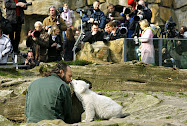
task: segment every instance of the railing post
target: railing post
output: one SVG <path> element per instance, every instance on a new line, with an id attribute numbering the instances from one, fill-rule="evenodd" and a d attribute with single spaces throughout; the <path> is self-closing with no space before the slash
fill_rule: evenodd
<path id="1" fill-rule="evenodd" d="M 159 43 L 158 48 L 159 52 L 158 50 L 159 60 L 159 66 L 162 66 L 162 47 L 163 39 L 159 39 L 159 41 L 158 45 Z"/>
<path id="2" fill-rule="evenodd" d="M 128 39 L 124 38 L 124 62 L 127 62 L 127 50 L 126 52 L 127 48 L 127 40 Z"/>

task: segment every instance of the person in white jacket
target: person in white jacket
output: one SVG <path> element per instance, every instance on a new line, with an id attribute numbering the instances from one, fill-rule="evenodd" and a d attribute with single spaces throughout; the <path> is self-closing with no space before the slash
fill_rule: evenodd
<path id="1" fill-rule="evenodd" d="M 8 55 L 12 50 L 11 40 L 10 39 L 7 35 L 3 34 L 2 27 L 0 24 L 0 64 L 6 64 L 8 60 Z"/>

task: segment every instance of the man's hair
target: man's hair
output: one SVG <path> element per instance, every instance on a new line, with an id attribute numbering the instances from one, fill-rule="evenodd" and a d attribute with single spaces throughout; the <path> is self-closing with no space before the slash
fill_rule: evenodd
<path id="1" fill-rule="evenodd" d="M 114 8 L 116 7 L 112 4 L 110 4 L 107 6 L 107 10 L 109 6 L 110 8 L 112 6 Z"/>
<path id="2" fill-rule="evenodd" d="M 185 33 L 187 31 L 187 27 L 186 26 L 182 26 L 182 27 Z"/>
<path id="3" fill-rule="evenodd" d="M 93 23 L 91 26 L 91 27 L 95 25 L 98 26 L 100 25 L 97 23 Z"/>
<path id="4" fill-rule="evenodd" d="M 111 27 L 114 27 L 112 26 L 116 27 L 117 25 L 115 22 L 111 21 L 107 24 L 107 25 Z"/>
<path id="5" fill-rule="evenodd" d="M 38 23 L 42 28 L 43 25 L 41 21 L 36 21 L 34 25 L 35 27 Z"/>
<path id="6" fill-rule="evenodd" d="M 51 72 L 49 72 L 45 73 L 45 76 L 49 76 L 53 73 L 56 73 L 58 76 L 60 74 L 60 70 L 63 70 L 64 74 L 66 74 L 67 68 L 68 67 L 70 67 L 65 63 L 58 63 L 52 68 Z"/>
<path id="7" fill-rule="evenodd" d="M 56 7 L 53 5 L 49 7 L 49 11 L 50 13 L 50 8 L 54 8 L 56 13 L 57 10 Z"/>

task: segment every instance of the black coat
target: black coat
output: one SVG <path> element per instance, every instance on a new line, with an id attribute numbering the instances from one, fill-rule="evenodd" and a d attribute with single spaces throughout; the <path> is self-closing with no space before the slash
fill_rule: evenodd
<path id="1" fill-rule="evenodd" d="M 97 34 L 93 35 L 92 36 L 92 32 L 90 31 L 86 33 L 84 39 L 83 37 L 83 42 L 89 42 L 91 44 L 98 41 L 103 41 L 104 34 L 103 33 L 103 32 L 98 31 Z"/>
<path id="2" fill-rule="evenodd" d="M 64 56 L 64 60 L 67 61 L 72 61 L 73 59 L 73 53 L 72 49 L 73 49 L 75 43 L 75 39 L 71 40 L 73 41 L 67 40 L 67 37 L 64 42 L 64 51 L 65 49 Z"/>
<path id="3" fill-rule="evenodd" d="M 6 17 L 12 24 L 16 24 L 17 23 L 16 16 L 16 5 L 14 0 L 4 0 L 6 11 Z M 19 12 L 21 20 L 21 22 L 19 23 L 23 24 L 24 22 L 24 18 L 25 14 L 24 16 L 24 10 L 28 9 L 26 8 L 19 7 Z M 18 0 L 18 2 L 28 3 L 26 1 L 26 0 Z"/>

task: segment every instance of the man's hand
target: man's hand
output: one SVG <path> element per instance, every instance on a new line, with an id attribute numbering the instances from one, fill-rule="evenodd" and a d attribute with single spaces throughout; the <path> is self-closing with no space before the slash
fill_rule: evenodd
<path id="1" fill-rule="evenodd" d="M 95 31 L 93 31 L 92 34 L 93 35 L 94 35 L 98 33 Z"/>
<path id="2" fill-rule="evenodd" d="M 28 36 L 28 37 L 32 35 L 31 29 L 30 31 L 29 29 Z"/>
<path id="3" fill-rule="evenodd" d="M 37 38 L 36 37 L 32 37 L 33 41 L 37 41 Z"/>
<path id="4" fill-rule="evenodd" d="M 94 18 L 90 18 L 88 21 L 88 22 L 93 23 L 94 22 Z"/>
<path id="5" fill-rule="evenodd" d="M 26 3 L 20 2 L 19 1 L 16 5 L 16 6 L 20 6 L 21 7 L 26 8 Z"/>
<path id="6" fill-rule="evenodd" d="M 45 26 L 45 30 L 48 30 L 50 28 L 47 26 Z"/>
<path id="7" fill-rule="evenodd" d="M 53 47 L 57 46 L 57 43 L 56 42 L 52 44 L 51 47 Z"/>
<path id="8" fill-rule="evenodd" d="M 114 17 L 110 17 L 110 20 L 114 20 Z"/>
<path id="9" fill-rule="evenodd" d="M 29 63 L 27 59 L 25 59 L 25 65 L 27 65 Z"/>
<path id="10" fill-rule="evenodd" d="M 112 36 L 116 36 L 116 30 L 112 30 L 111 33 L 112 34 L 114 35 Z"/>

